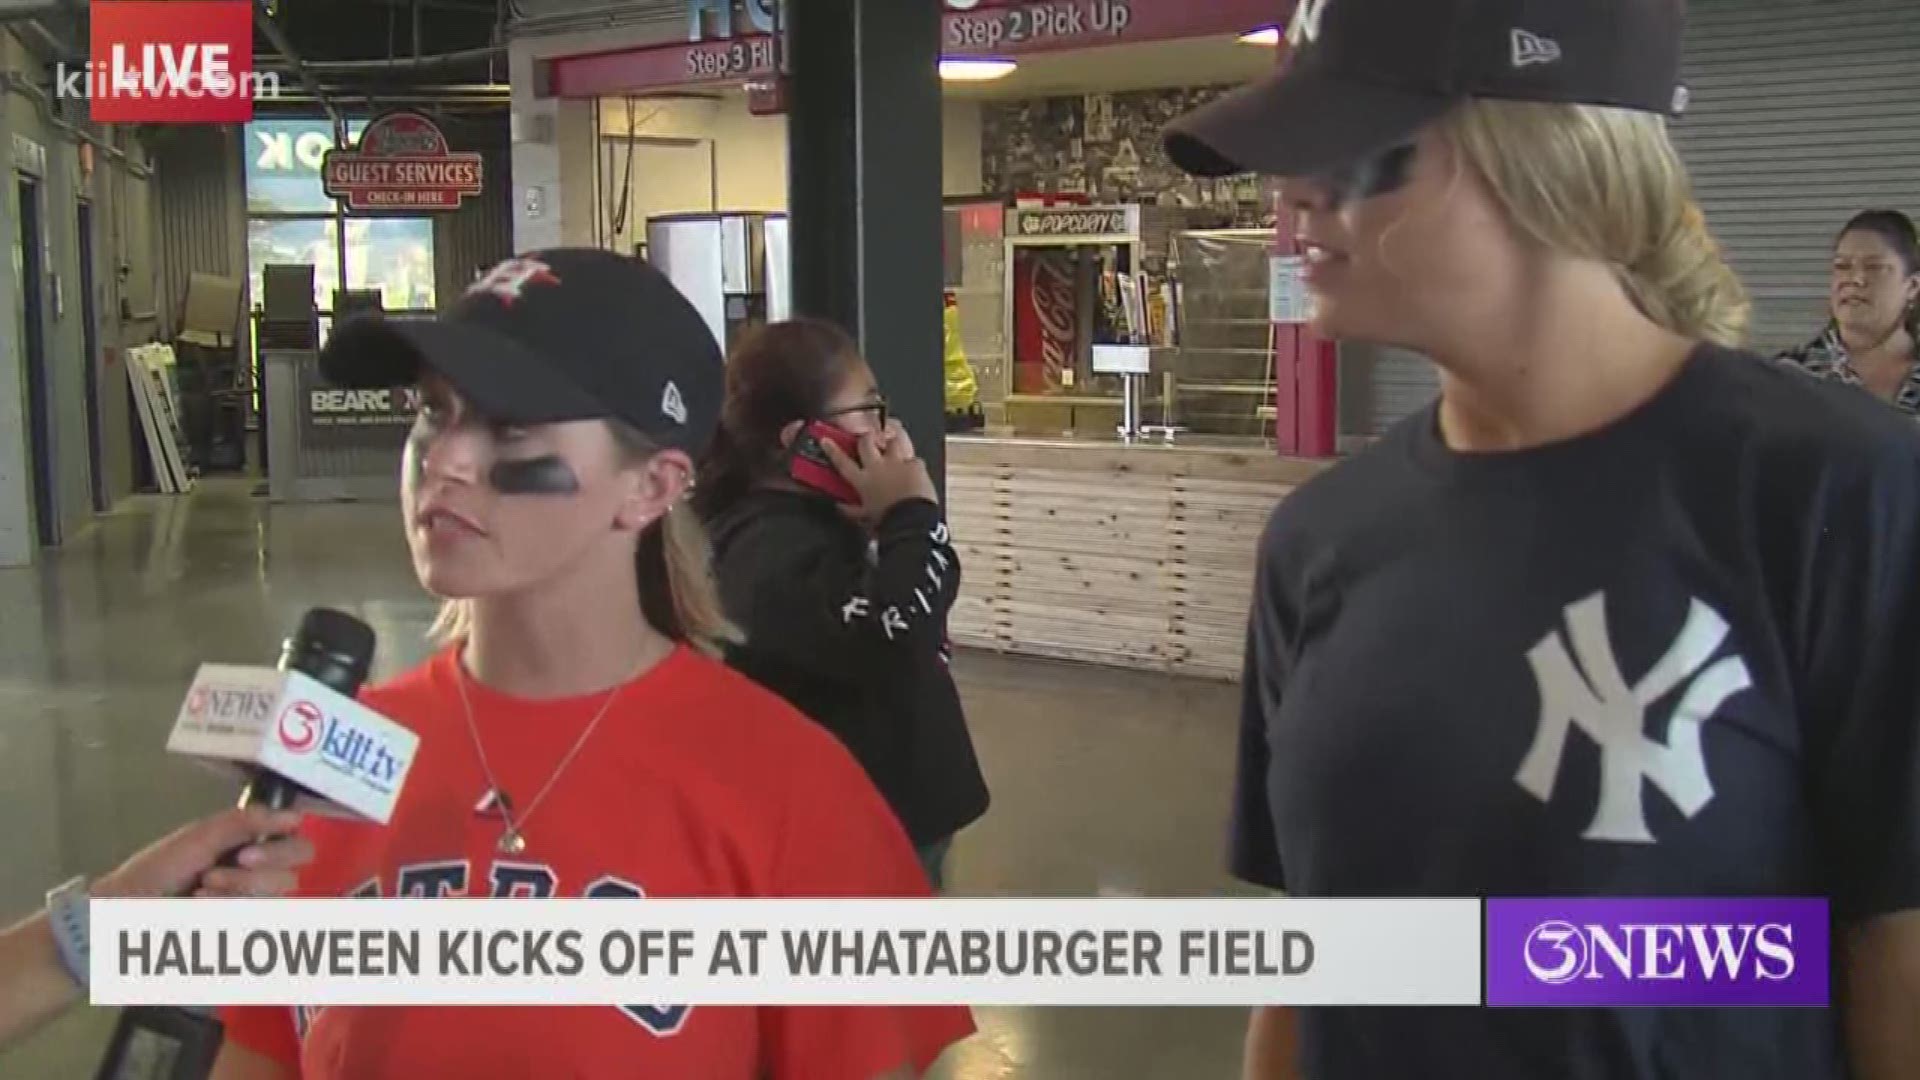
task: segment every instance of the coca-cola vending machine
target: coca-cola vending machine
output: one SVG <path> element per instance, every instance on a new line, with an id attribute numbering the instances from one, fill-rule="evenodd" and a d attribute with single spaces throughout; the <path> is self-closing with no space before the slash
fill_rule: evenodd
<path id="1" fill-rule="evenodd" d="M 1022 407 L 1049 426 L 1112 431 L 1122 389 L 1116 378 L 1092 372 L 1092 345 L 1116 340 L 1111 317 L 1102 301 L 1104 279 L 1144 273 L 1145 255 L 1141 206 L 1069 206 L 1018 207 L 1008 213 L 1006 233 L 1006 339 L 1012 348 L 1008 418 L 1017 428 Z"/>
<path id="2" fill-rule="evenodd" d="M 1091 341 L 1092 297 L 1097 264 L 1082 247 L 1017 247 L 1012 259 L 1013 275 L 1012 301 L 1014 354 L 1012 391 L 1020 395 L 1056 394 L 1075 389 L 1085 366 L 1081 360 Z"/>

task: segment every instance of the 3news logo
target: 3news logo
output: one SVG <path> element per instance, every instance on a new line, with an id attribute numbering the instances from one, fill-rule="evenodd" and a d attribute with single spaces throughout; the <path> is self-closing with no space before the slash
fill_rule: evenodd
<path id="1" fill-rule="evenodd" d="M 1829 914 L 1825 900 L 1760 898 L 1752 899 L 1663 899 L 1489 900 L 1487 907 L 1487 1004 L 1497 1006 L 1825 1006 L 1829 999 Z"/>

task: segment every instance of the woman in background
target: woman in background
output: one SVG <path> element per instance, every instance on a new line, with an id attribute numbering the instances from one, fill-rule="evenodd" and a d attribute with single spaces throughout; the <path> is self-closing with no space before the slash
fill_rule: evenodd
<path id="1" fill-rule="evenodd" d="M 1867 398 L 1739 352 L 1748 300 L 1710 235 L 1663 117 L 1680 101 L 1681 0 L 1562 0 L 1532 5 L 1342 0 L 1299 6 L 1288 65 L 1177 125 L 1168 143 L 1174 162 L 1213 176 L 1255 171 L 1282 177 L 1322 336 L 1398 345 L 1430 356 L 1440 371 L 1440 400 L 1290 495 L 1275 512 L 1259 549 L 1244 692 L 1233 850 L 1238 875 L 1303 897 L 1827 897 L 1833 914 L 1834 1008 L 1257 1009 L 1248 1038 L 1248 1079 L 1890 1080 L 1920 1076 L 1920 619 L 1920 431 Z"/>
<path id="2" fill-rule="evenodd" d="M 1920 416 L 1920 236 L 1912 219 L 1900 211 L 1879 210 L 1860 213 L 1843 228 L 1836 241 L 1831 262 L 1830 324 L 1820 337 L 1780 357 L 1815 376 L 1863 388 L 1909 415 Z"/>
<path id="3" fill-rule="evenodd" d="M 952 836 L 985 812 L 989 799 L 951 673 L 946 624 L 962 573 L 932 481 L 901 423 L 890 418 L 873 373 L 849 336 L 830 322 L 803 320 L 761 327 L 737 347 L 727 364 L 727 387 L 720 425 L 699 475 L 696 500 L 714 538 L 716 574 L 726 610 L 745 632 L 745 644 L 730 651 L 735 666 L 835 733 L 865 767 L 911 836 L 933 884 L 943 884 L 942 864 Z M 819 487 L 795 478 L 793 463 L 804 439 L 848 486 L 840 503 Z M 808 431 L 810 425 L 827 425 L 857 449 L 853 453 Z"/>

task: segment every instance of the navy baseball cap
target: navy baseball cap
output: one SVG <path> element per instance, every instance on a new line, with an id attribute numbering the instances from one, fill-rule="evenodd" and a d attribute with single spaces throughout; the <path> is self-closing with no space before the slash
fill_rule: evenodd
<path id="1" fill-rule="evenodd" d="M 1297 177 L 1322 174 L 1409 142 L 1420 130 L 1469 98 L 1483 98 L 1598 105 L 1677 115 L 1687 104 L 1679 68 L 1684 24 L 1683 0 L 1298 0 L 1287 39 L 1292 53 L 1274 73 L 1189 114 L 1170 126 L 1163 141 L 1170 160 L 1187 172 L 1210 177 L 1248 172 Z"/>
<path id="2" fill-rule="evenodd" d="M 373 315 L 348 320 L 333 331 L 319 359 L 325 380 L 352 389 L 414 384 L 428 368 L 444 377 L 482 414 L 496 421 L 527 425 L 591 419 L 620 419 L 657 445 L 699 454 L 716 426 L 724 390 L 724 359 L 714 336 L 696 309 L 657 268 L 637 259 L 600 249 L 560 248 L 519 255 L 494 266 L 432 320 L 402 320 Z"/>

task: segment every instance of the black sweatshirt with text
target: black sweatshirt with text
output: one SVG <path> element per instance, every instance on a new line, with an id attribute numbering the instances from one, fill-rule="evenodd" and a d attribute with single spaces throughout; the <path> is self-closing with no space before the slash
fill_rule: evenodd
<path id="1" fill-rule="evenodd" d="M 912 498 L 890 508 L 870 535 L 824 497 L 798 492 L 760 490 L 710 520 L 718 584 L 728 614 L 746 634 L 746 643 L 729 651 L 729 663 L 831 731 L 852 751 L 919 846 L 948 838 L 986 812 L 988 796 L 950 669 L 947 615 L 958 592 L 961 570 L 940 506 Z"/>

